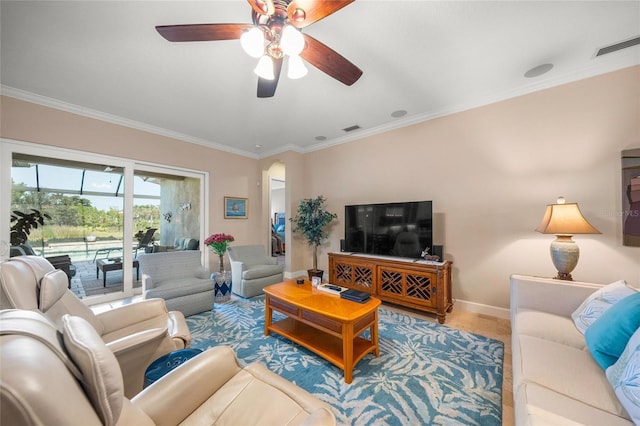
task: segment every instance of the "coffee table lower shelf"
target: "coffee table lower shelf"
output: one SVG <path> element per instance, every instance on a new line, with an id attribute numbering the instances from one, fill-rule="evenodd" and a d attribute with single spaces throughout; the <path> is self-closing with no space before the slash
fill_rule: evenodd
<path id="1" fill-rule="evenodd" d="M 266 337 L 271 333 L 278 334 L 300 345 L 322 357 L 344 371 L 344 379 L 347 384 L 352 382 L 354 366 L 369 352 L 379 356 L 378 335 L 378 309 L 381 300 L 372 297 L 366 302 L 361 304 L 343 299 L 338 295 L 329 294 L 313 287 L 309 281 L 299 284 L 293 279 L 265 287 L 265 316 L 264 333 Z M 284 319 L 278 317 L 276 322 L 273 317 L 274 311 L 284 315 Z M 362 334 L 369 330 L 369 339 Z"/>
<path id="2" fill-rule="evenodd" d="M 324 332 L 319 332 L 318 329 L 288 317 L 272 324 L 268 328 L 268 330 L 278 334 L 304 347 L 320 356 L 338 367 L 344 371 L 345 365 L 343 354 L 343 338 Z M 365 356 L 372 351 L 377 355 L 378 349 L 376 345 L 370 340 L 365 339 L 361 337 L 355 337 L 352 344 L 353 350 L 353 355 L 352 366 L 354 366 Z M 345 371 L 345 381 L 350 384 L 351 380 L 346 380 L 347 375 L 347 371 Z"/>

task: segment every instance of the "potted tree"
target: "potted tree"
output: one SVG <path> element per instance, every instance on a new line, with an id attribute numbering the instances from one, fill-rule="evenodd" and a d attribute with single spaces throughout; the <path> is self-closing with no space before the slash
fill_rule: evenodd
<path id="1" fill-rule="evenodd" d="M 322 280 L 323 272 L 317 268 L 317 249 L 320 244 L 329 237 L 326 229 L 330 222 L 337 218 L 337 215 L 326 210 L 324 206 L 326 199 L 321 195 L 312 199 L 304 199 L 300 201 L 296 215 L 289 220 L 293 225 L 292 231 L 301 233 L 312 248 L 313 258 L 313 265 L 312 269 L 308 270 L 310 281 L 313 276 L 319 276 Z"/>

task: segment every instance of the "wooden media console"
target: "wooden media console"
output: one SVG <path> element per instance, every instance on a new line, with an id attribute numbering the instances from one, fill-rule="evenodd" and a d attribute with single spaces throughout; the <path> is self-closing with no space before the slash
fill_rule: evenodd
<path id="1" fill-rule="evenodd" d="M 453 306 L 451 290 L 451 261 L 438 262 L 362 254 L 342 253 L 329 253 L 329 283 L 369 293 L 384 301 L 431 313 L 436 313 L 439 323 L 445 323 L 446 313 L 451 312 Z"/>

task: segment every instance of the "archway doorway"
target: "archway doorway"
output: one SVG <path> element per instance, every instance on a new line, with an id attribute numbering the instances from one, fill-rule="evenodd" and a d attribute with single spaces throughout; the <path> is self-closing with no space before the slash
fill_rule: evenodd
<path id="1" fill-rule="evenodd" d="M 271 230 L 271 237 L 270 252 L 272 256 L 281 258 L 281 261 L 284 265 L 286 251 L 287 239 L 287 227 L 286 194 L 286 186 L 285 165 L 281 162 L 276 162 L 270 166 L 268 171 L 269 179 L 269 226 Z"/>

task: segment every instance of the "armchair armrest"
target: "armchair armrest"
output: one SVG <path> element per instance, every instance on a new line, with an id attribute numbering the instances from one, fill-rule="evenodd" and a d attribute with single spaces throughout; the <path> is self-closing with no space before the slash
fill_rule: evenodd
<path id="1" fill-rule="evenodd" d="M 263 263 L 264 264 L 270 265 L 274 265 L 278 264 L 278 262 L 276 258 L 274 257 L 267 257 Z"/>
<path id="2" fill-rule="evenodd" d="M 240 261 L 232 261 L 234 260 L 230 261 L 232 276 L 232 282 L 234 283 L 238 283 L 235 285 L 240 285 L 242 278 L 243 271 L 246 269 L 245 264 L 244 262 Z"/>
<path id="3" fill-rule="evenodd" d="M 528 308 L 563 316 L 570 316 L 587 297 L 594 292 L 603 287 L 603 285 L 591 283 L 572 281 L 565 281 L 553 279 L 518 275 L 512 275 L 510 282 L 510 303 L 512 319 L 517 310 L 521 308 Z"/>
<path id="4" fill-rule="evenodd" d="M 105 334 L 157 318 L 162 318 L 166 320 L 168 313 L 166 306 L 165 301 L 161 299 L 147 299 L 129 305 L 125 305 L 95 315 L 103 325 Z"/>
<path id="5" fill-rule="evenodd" d="M 155 341 L 156 343 L 152 350 L 148 351 L 151 353 L 155 352 L 155 348 L 160 344 L 160 340 L 167 334 L 167 328 L 155 328 L 146 330 L 120 338 L 107 343 L 106 346 L 114 353 L 117 358 L 130 351 L 135 351 L 142 346 L 147 345 Z"/>
<path id="6" fill-rule="evenodd" d="M 155 287 L 155 285 L 151 276 L 144 273 L 143 272 L 141 279 L 142 285 L 142 289 L 143 293 L 147 290 Z"/>
<path id="7" fill-rule="evenodd" d="M 232 349 L 226 346 L 217 346 L 209 349 L 193 358 L 158 380 L 133 398 L 132 402 L 152 418 L 156 425 L 177 425 L 199 407 L 227 382 L 241 370 L 240 366 Z"/>
<path id="8" fill-rule="evenodd" d="M 172 311 L 168 313 L 169 317 L 168 330 L 170 336 L 175 340 L 177 339 L 181 339 L 183 343 L 183 347 L 181 348 L 186 348 L 190 347 L 191 341 L 191 334 L 186 321 L 184 315 L 181 311 Z M 178 347 L 177 349 L 182 349 Z"/>
<path id="9" fill-rule="evenodd" d="M 200 267 L 199 271 L 194 275 L 198 278 L 207 279 L 209 279 L 211 275 L 211 274 L 208 269 L 204 267 Z"/>

